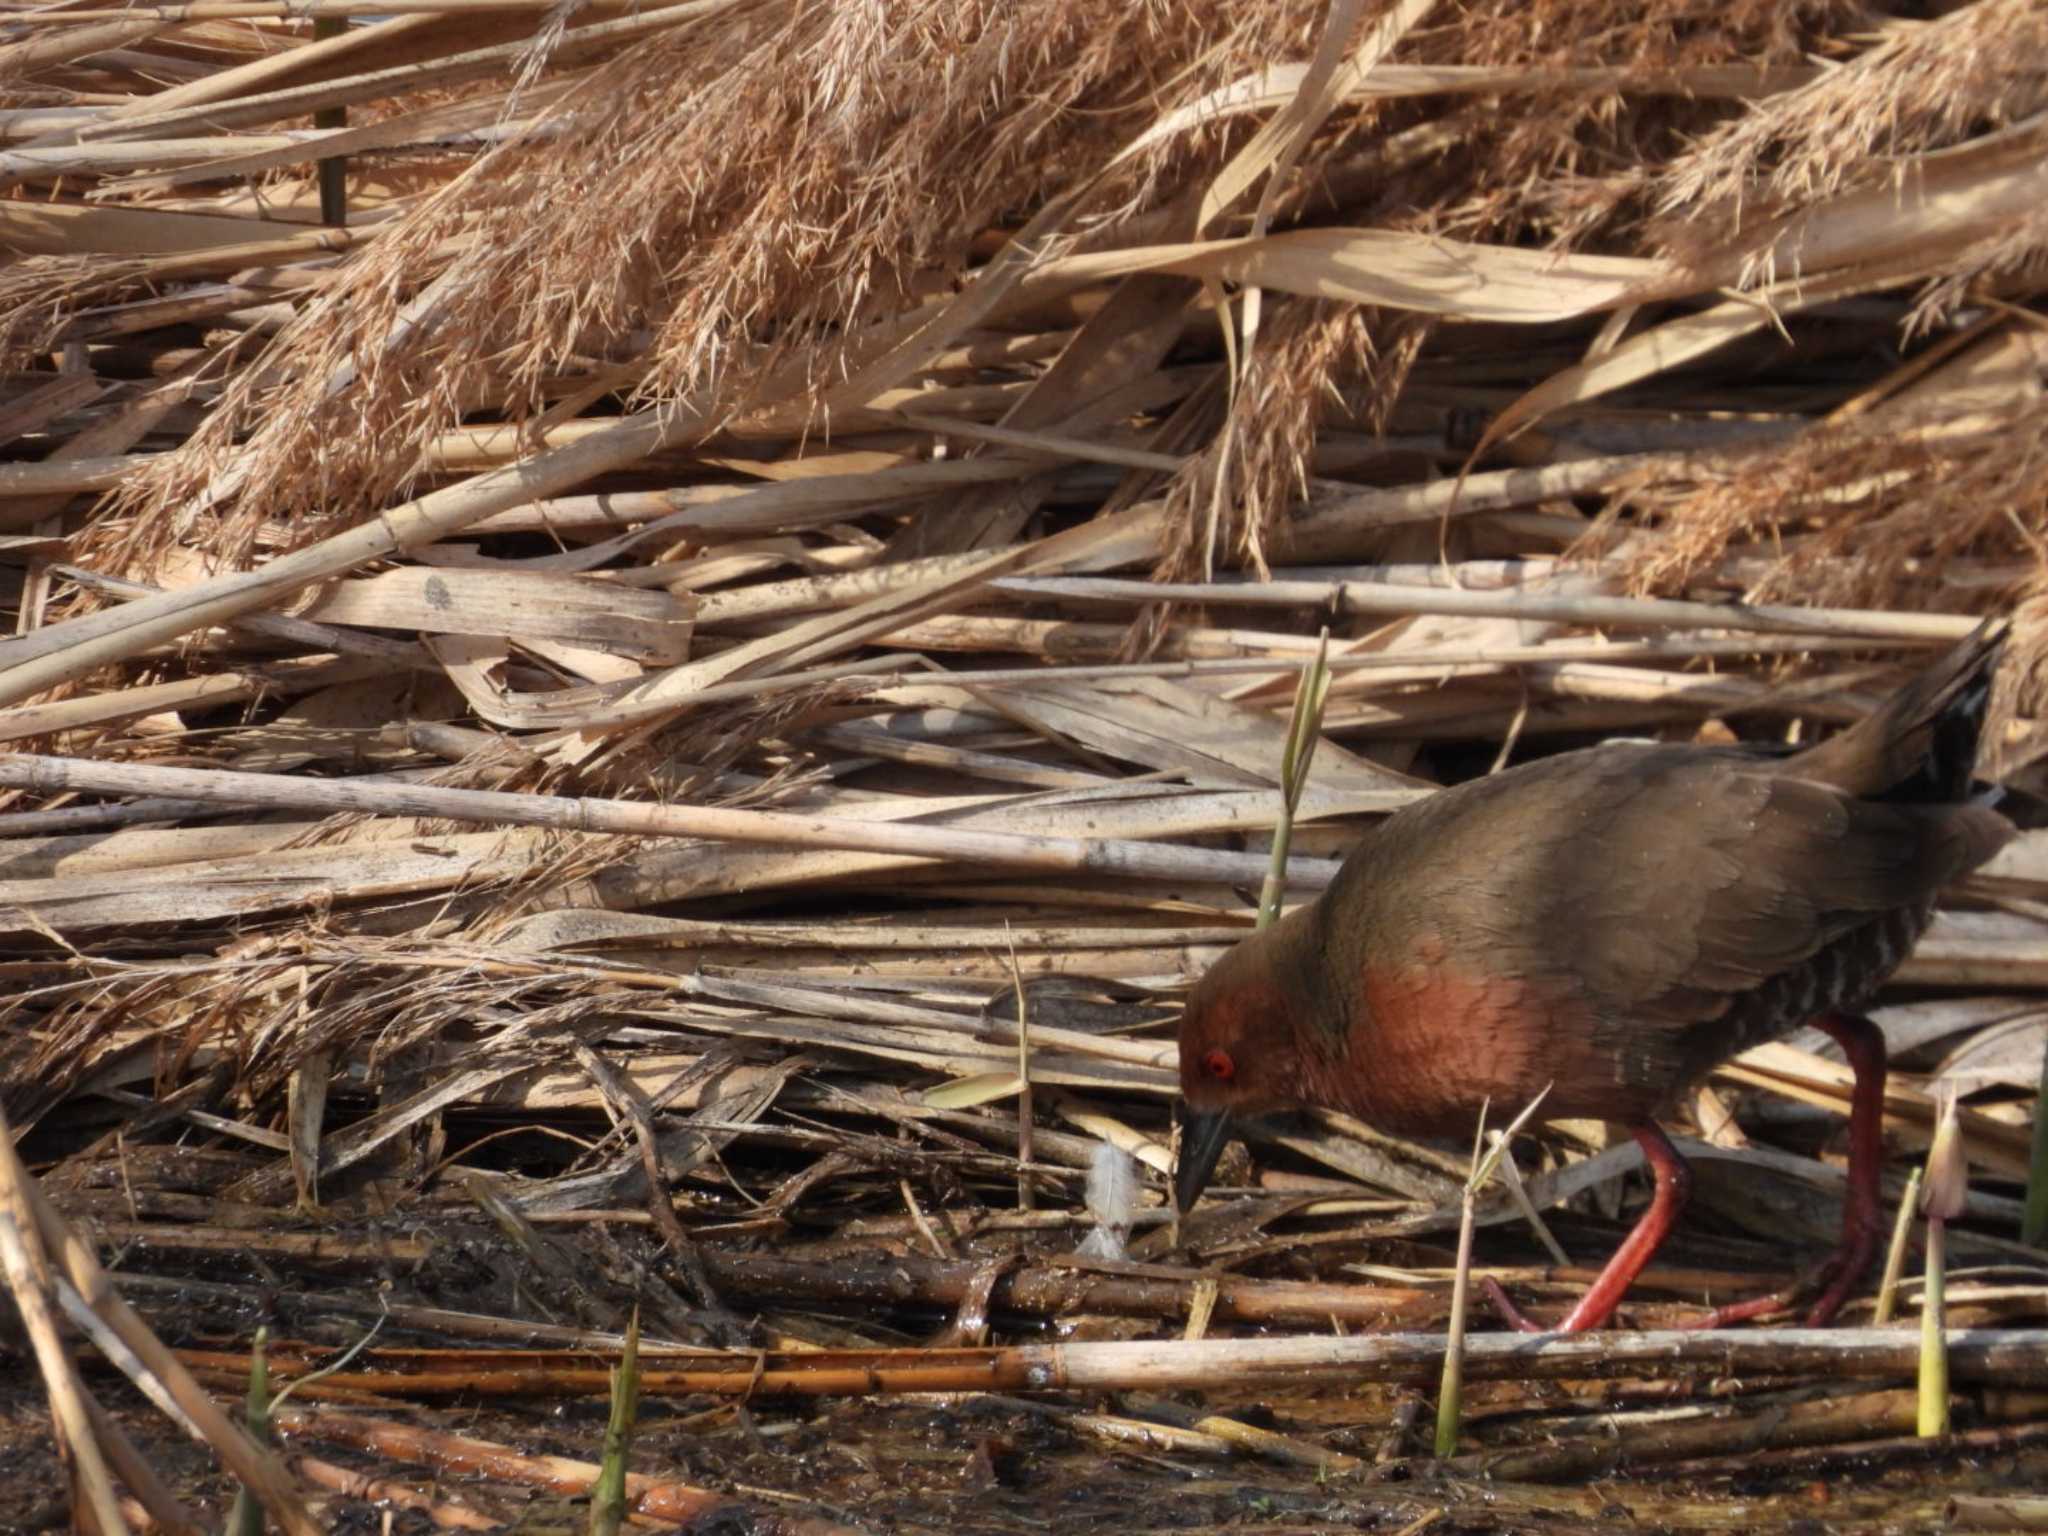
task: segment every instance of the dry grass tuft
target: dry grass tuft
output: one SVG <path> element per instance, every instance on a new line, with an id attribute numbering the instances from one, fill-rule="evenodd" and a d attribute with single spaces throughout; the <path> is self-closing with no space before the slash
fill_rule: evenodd
<path id="1" fill-rule="evenodd" d="M 1261 340 L 1232 393 L 1226 422 L 1206 449 L 1190 458 L 1166 493 L 1167 554 L 1157 571 L 1163 581 L 1210 580 L 1221 562 L 1268 574 L 1267 546 L 1289 510 L 1308 494 L 1313 450 L 1324 414 L 1342 403 L 1367 372 L 1371 353 L 1370 316 L 1357 308 L 1297 300 L 1282 303 L 1263 326 Z"/>
<path id="2" fill-rule="evenodd" d="M 1676 216 L 1669 227 L 1670 249 L 1697 252 L 1702 238 L 1718 244 L 1726 233 L 1859 187 L 1883 186 L 1909 173 L 1913 158 L 2017 127 L 2048 105 L 2048 81 L 2034 64 L 2048 47 L 2048 14 L 2030 0 L 1978 0 L 1923 21 L 1893 19 L 1874 43 L 1813 80 L 1721 125 L 1661 169 L 1652 189 L 1658 213 Z"/>
<path id="3" fill-rule="evenodd" d="M 1816 427 L 1769 459 L 1743 466 L 1728 476 L 1655 498 L 1655 515 L 1673 536 L 1646 545 L 1631 566 L 1632 585 L 1639 591 L 1679 591 L 1710 571 L 1737 545 L 1778 544 L 1784 551 L 1742 594 L 1755 602 L 1811 601 L 1833 606 L 1939 606 L 1959 560 L 1994 562 L 2018 552 L 2038 554 L 2035 531 L 2048 517 L 2047 405 L 2038 403 L 2010 419 L 1910 415 L 1894 409 Z"/>
<path id="4" fill-rule="evenodd" d="M 1308 4 L 1208 11 L 1205 25 L 1162 6 L 1091 3 L 1026 8 L 929 0 L 908 6 L 749 0 L 650 40 L 570 93 L 542 122 L 577 131 L 515 140 L 488 152 L 380 239 L 276 344 L 293 365 L 281 382 L 257 372 L 231 391 L 191 446 L 127 498 L 130 526 L 162 529 L 169 508 L 204 503 L 203 523 L 176 531 L 241 561 L 271 520 L 289 519 L 289 544 L 352 521 L 416 481 L 416 449 L 489 398 L 517 425 L 543 419 L 551 400 L 589 389 L 688 408 L 706 435 L 764 405 L 826 392 L 890 331 L 883 318 L 918 308 L 967 265 L 973 234 L 1069 188 L 1077 171 L 1099 165 L 1158 112 L 1163 91 L 1200 90 L 1288 50 L 1316 9 Z M 1146 206 L 1204 165 L 1200 137 L 1170 140 L 1101 193 L 1103 209 Z"/>

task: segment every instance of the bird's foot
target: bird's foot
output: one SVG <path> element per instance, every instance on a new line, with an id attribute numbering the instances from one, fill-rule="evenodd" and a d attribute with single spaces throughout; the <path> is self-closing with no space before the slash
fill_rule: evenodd
<path id="1" fill-rule="evenodd" d="M 1481 1277 L 1491 1301 L 1509 1325 L 1519 1331 L 1571 1334 L 1598 1329 L 1606 1324 L 1629 1289 L 1668 1234 L 1686 1200 L 1691 1180 L 1690 1171 L 1663 1131 L 1652 1122 L 1642 1122 L 1631 1131 L 1641 1146 L 1654 1178 L 1653 1200 L 1616 1252 L 1571 1310 L 1548 1331 L 1529 1321 L 1513 1305 L 1495 1280 Z"/>
<path id="2" fill-rule="evenodd" d="M 1824 1261 L 1781 1290 L 1714 1309 L 1703 1316 L 1677 1325 L 1686 1330 L 1716 1329 L 1791 1307 L 1805 1297 L 1819 1293 L 1806 1315 L 1806 1326 L 1815 1328 L 1829 1326 L 1874 1259 L 1878 1238 L 1875 1228 L 1857 1228 L 1846 1234 L 1842 1245 Z"/>

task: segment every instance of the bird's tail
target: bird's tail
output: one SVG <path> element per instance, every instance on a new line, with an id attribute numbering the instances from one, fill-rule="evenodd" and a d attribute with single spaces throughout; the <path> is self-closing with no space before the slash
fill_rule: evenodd
<path id="1" fill-rule="evenodd" d="M 1995 668 L 2010 627 L 2006 619 L 1987 619 L 1918 677 L 1902 687 L 1868 717 L 1789 761 L 1786 771 L 1835 785 L 1861 797 L 1896 803 L 1948 804 L 1968 798 Z"/>

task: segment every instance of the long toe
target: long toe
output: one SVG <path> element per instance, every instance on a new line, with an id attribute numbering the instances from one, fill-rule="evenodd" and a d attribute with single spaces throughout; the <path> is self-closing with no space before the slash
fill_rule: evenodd
<path id="1" fill-rule="evenodd" d="M 1856 1235 L 1815 1267 L 1804 1273 L 1791 1285 L 1765 1295 L 1726 1305 L 1678 1325 L 1687 1330 L 1712 1329 L 1734 1325 L 1793 1307 L 1800 1299 L 1820 1292 L 1805 1318 L 1807 1327 L 1827 1327 L 1855 1289 L 1875 1254 L 1874 1235 Z"/>
<path id="2" fill-rule="evenodd" d="M 1843 1247 L 1823 1266 L 1815 1282 L 1822 1287 L 1820 1296 L 1808 1313 L 1806 1321 L 1811 1328 L 1828 1326 L 1867 1273 L 1877 1248 L 1876 1233 L 1859 1232 L 1850 1235 Z"/>
<path id="3" fill-rule="evenodd" d="M 1512 1330 L 1535 1335 L 1544 1331 L 1541 1325 L 1526 1317 L 1514 1304 L 1498 1281 L 1490 1276 L 1482 1276 L 1480 1283 L 1496 1311 Z"/>

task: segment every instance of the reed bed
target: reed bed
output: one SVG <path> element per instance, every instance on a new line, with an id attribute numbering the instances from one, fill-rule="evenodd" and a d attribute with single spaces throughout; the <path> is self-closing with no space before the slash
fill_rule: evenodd
<path id="1" fill-rule="evenodd" d="M 1169 1219 L 1178 992 L 1254 923 L 1274 835 L 1291 842 L 1286 899 L 1312 895 L 1373 820 L 1448 783 L 1607 736 L 1802 742 L 1838 726 L 1988 612 L 2015 618 L 1981 769 L 2023 827 L 2047 826 L 2048 12 L 2035 0 L 1912 6 L 1387 0 L 1253 3 L 385 0 L 0 3 L 0 570 L 16 628 L 0 659 L 0 1254 L 16 1309 L 0 1357 L 24 1365 L 0 1524 L 72 1507 L 104 1533 L 216 1522 L 236 1480 L 288 1531 L 319 1531 L 378 1502 L 428 1526 L 485 1529 L 595 1485 L 608 1369 L 638 1312 L 639 1435 L 667 1464 L 620 1485 L 640 1518 L 791 1530 L 1044 1529 L 1050 1498 L 1079 1526 L 1577 1530 L 1615 1504 L 1674 1531 L 1795 1522 L 2038 1529 L 2048 1433 L 2048 1265 L 2020 1236 L 2048 1032 L 2048 832 L 2030 830 L 1955 890 L 1876 1010 L 1897 1066 L 1885 1105 L 1894 1203 L 1954 1100 L 1970 1185 L 1945 1227 L 1950 1433 L 1915 1437 L 1919 1257 L 1840 1329 L 1675 1333 L 1708 1302 L 1771 1289 L 1835 1230 L 1849 1071 L 1817 1033 L 1750 1051 L 1688 1105 L 1697 1203 L 1616 1336 L 1528 1343 L 1473 1316 L 1454 1454 L 1431 1457 L 1417 1414 L 1439 1373 L 1469 1149 L 1417 1146 L 1317 1113 L 1225 1161 L 1225 1198 Z M 1477 1266 L 1543 1307 L 1582 1283 L 1642 1190 L 1635 1148 L 1592 1121 L 1527 1136 L 1475 1206 Z M 1313 755 L 1289 751 L 1290 705 L 1327 629 L 1328 687 Z M 278 1449 L 233 1423 L 262 1321 Z"/>

